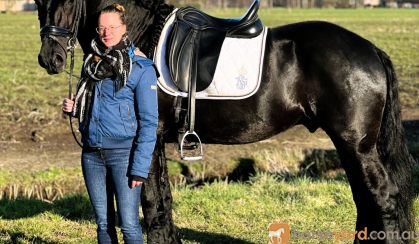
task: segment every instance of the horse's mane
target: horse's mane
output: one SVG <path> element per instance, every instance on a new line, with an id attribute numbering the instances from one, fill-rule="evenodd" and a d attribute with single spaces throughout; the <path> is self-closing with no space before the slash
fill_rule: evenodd
<path id="1" fill-rule="evenodd" d="M 150 10 L 154 15 L 154 19 L 152 25 L 148 29 L 146 33 L 150 35 L 149 43 L 145 43 L 145 48 L 143 50 L 148 57 L 152 57 L 154 50 L 157 45 L 162 30 L 167 16 L 173 11 L 174 7 L 175 6 L 167 4 L 162 0 L 157 1 L 147 0 L 140 1 L 140 5 L 146 9 Z"/>

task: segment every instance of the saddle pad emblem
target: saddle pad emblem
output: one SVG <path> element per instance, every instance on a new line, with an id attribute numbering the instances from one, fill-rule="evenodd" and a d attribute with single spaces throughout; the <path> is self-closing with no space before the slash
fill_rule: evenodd
<path id="1" fill-rule="evenodd" d="M 260 85 L 264 58 L 267 29 L 265 26 L 263 30 L 258 36 L 248 39 L 240 38 L 226 37 L 222 45 L 217 65 L 212 82 L 205 90 L 196 93 L 196 99 L 237 100 L 247 98 L 256 93 Z M 188 94 L 179 90 L 172 80 L 166 60 L 168 40 L 173 26 L 177 9 L 168 16 L 160 37 L 159 42 L 154 54 L 154 61 L 160 73 L 157 84 L 161 90 L 170 95 L 175 96 L 187 97 Z"/>
<path id="2" fill-rule="evenodd" d="M 242 90 L 246 88 L 248 84 L 248 79 L 246 69 L 245 71 L 244 67 L 239 71 L 239 75 L 235 78 L 237 82 L 236 84 L 236 88 L 239 90 Z"/>

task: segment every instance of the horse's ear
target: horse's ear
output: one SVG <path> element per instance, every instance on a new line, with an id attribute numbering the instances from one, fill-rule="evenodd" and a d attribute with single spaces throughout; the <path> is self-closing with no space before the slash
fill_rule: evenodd
<path id="1" fill-rule="evenodd" d="M 45 25 L 47 12 L 47 0 L 35 0 L 35 2 L 37 6 L 38 13 L 38 17 L 40 24 L 41 29 L 44 25 Z"/>
<path id="2" fill-rule="evenodd" d="M 151 10 L 155 10 L 157 9 L 159 5 L 164 3 L 164 0 L 136 0 L 137 4 L 138 4 L 146 9 Z"/>
<path id="3" fill-rule="evenodd" d="M 44 0 L 34 0 L 36 5 L 39 7 L 39 6 L 43 6 L 47 4 L 45 3 L 48 1 Z"/>

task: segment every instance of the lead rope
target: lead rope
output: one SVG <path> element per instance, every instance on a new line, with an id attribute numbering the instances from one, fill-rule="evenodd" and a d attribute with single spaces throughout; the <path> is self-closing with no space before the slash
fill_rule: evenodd
<path id="1" fill-rule="evenodd" d="M 75 45 L 75 41 L 74 37 L 73 37 L 69 39 L 69 49 L 71 56 L 70 70 L 68 80 L 68 85 L 69 89 L 68 96 L 69 99 L 72 99 L 72 80 L 74 68 L 74 59 Z M 72 134 L 74 139 L 81 148 L 83 147 L 82 143 L 79 141 L 74 130 L 73 124 L 72 121 L 72 114 L 70 113 L 68 113 L 69 118 L 69 122 Z"/>

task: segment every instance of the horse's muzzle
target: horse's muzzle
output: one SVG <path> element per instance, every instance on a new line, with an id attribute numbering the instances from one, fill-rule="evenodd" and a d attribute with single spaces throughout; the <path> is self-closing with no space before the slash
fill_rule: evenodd
<path id="1" fill-rule="evenodd" d="M 64 56 L 58 53 L 54 53 L 50 56 L 47 55 L 47 56 L 40 54 L 38 56 L 38 61 L 41 67 L 47 70 L 48 74 L 57 74 L 63 71 L 65 67 L 65 58 Z M 51 59 L 46 58 L 44 57 L 48 57 Z"/>

